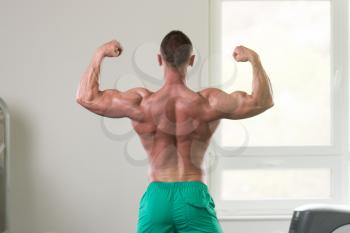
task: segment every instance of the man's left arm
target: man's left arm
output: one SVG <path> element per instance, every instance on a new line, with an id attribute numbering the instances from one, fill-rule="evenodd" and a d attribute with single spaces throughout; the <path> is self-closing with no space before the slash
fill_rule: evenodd
<path id="1" fill-rule="evenodd" d="M 122 48 L 119 42 L 114 39 L 98 48 L 91 63 L 82 77 L 76 94 L 76 101 L 85 108 L 99 115 L 112 118 L 117 118 L 128 117 L 134 120 L 141 120 L 143 116 L 140 105 L 143 98 L 147 93 L 147 90 L 143 88 L 134 88 L 124 92 L 114 89 L 108 89 L 103 91 L 99 90 L 99 80 L 101 63 L 105 57 L 117 57 L 122 53 Z"/>

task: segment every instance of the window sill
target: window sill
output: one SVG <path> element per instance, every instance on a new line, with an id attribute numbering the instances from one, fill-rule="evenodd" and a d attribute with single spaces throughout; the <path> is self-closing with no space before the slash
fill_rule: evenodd
<path id="1" fill-rule="evenodd" d="M 238 220 L 277 220 L 286 220 L 291 221 L 292 217 L 292 215 L 219 215 L 218 213 L 218 219 L 223 221 Z"/>

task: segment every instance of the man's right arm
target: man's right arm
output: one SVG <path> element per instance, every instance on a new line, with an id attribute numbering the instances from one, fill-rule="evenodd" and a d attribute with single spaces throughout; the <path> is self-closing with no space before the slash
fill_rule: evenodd
<path id="1" fill-rule="evenodd" d="M 249 61 L 252 66 L 253 75 L 252 90 L 251 94 L 241 91 L 235 91 L 230 94 L 216 88 L 209 88 L 203 90 L 199 93 L 208 100 L 208 107 L 205 115 L 211 120 L 222 119 L 220 118 L 233 119 L 240 119 L 252 117 L 261 113 L 270 108 L 274 105 L 272 87 L 269 79 L 260 61 L 258 54 L 251 50 L 243 46 L 239 46 L 235 48 L 233 55 L 236 61 L 241 62 Z"/>

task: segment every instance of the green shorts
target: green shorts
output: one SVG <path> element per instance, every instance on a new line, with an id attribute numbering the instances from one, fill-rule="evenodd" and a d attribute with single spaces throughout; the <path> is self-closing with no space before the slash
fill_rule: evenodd
<path id="1" fill-rule="evenodd" d="M 137 233 L 198 233 L 202 232 L 209 233 L 222 233 L 222 230 L 217 218 L 216 214 L 214 201 L 209 193 L 207 185 L 200 181 L 190 181 L 186 182 L 152 182 L 148 185 L 147 189 L 140 200 L 138 219 Z"/>

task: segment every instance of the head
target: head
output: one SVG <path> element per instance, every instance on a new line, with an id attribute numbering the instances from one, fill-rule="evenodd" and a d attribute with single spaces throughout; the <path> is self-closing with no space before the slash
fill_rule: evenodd
<path id="1" fill-rule="evenodd" d="M 176 70 L 180 70 L 180 71 L 185 69 L 189 66 L 193 66 L 194 59 L 194 55 L 192 54 L 193 50 L 192 44 L 189 38 L 182 32 L 177 30 L 173 30 L 166 35 L 163 39 L 160 46 L 160 54 L 158 54 L 158 59 L 159 65 L 165 65 Z"/>

